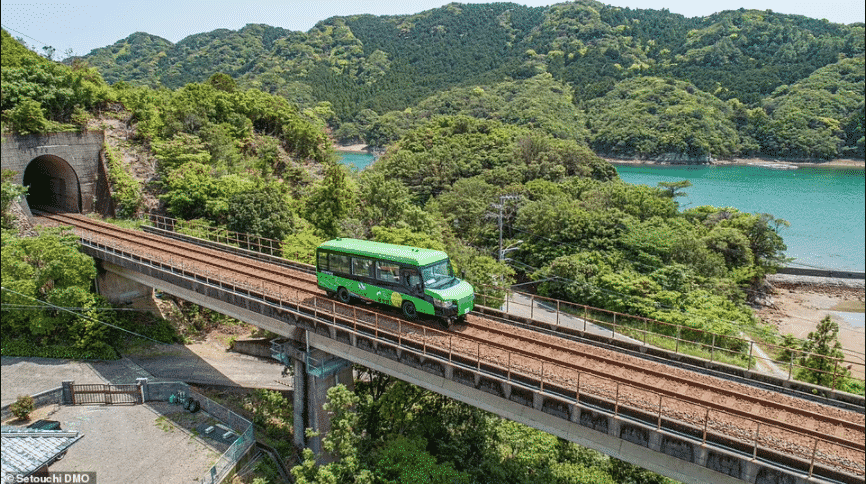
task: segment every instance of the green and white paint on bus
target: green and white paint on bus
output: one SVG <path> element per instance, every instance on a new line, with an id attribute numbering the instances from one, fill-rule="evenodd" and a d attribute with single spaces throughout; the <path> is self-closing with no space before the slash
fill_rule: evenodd
<path id="1" fill-rule="evenodd" d="M 419 314 L 427 314 L 441 317 L 449 323 L 466 315 L 474 306 L 474 290 L 470 284 L 455 277 L 446 253 L 442 251 L 353 239 L 342 238 L 325 242 L 317 248 L 317 278 L 319 286 L 342 302 L 350 303 L 352 296 L 400 308 L 407 318 L 414 319 Z"/>

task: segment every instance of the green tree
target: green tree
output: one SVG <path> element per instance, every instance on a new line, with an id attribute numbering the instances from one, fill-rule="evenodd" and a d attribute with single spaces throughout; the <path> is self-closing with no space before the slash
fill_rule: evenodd
<path id="1" fill-rule="evenodd" d="M 839 363 L 844 357 L 841 344 L 838 339 L 839 325 L 828 315 L 817 325 L 816 330 L 809 333 L 802 349 L 806 354 L 801 364 L 808 368 L 798 371 L 798 378 L 808 382 L 827 387 L 840 384 L 846 377 L 850 376 L 850 372 Z"/>
<path id="2" fill-rule="evenodd" d="M 211 161 L 211 156 L 203 143 L 198 136 L 185 133 L 177 133 L 171 139 L 155 141 L 152 145 L 153 152 L 160 163 L 159 167 L 162 172 L 166 174 L 183 165 L 190 162 L 208 165 Z"/>
<path id="3" fill-rule="evenodd" d="M 19 395 L 14 403 L 12 403 L 9 408 L 13 415 L 20 420 L 28 420 L 30 415 L 35 409 L 35 403 L 33 397 L 29 395 Z"/>
<path id="4" fill-rule="evenodd" d="M 299 484 L 341 484 L 345 483 L 364 484 L 372 484 L 374 480 L 371 472 L 363 468 L 359 453 L 359 445 L 361 438 L 358 415 L 355 410 L 360 398 L 350 391 L 344 385 L 340 384 L 328 389 L 328 402 L 323 405 L 324 410 L 331 413 L 331 431 L 322 440 L 324 450 L 336 458 L 336 461 L 322 466 L 316 465 L 314 453 L 309 449 L 304 449 L 302 463 L 292 468 L 291 472 Z M 308 436 L 315 435 L 308 431 Z"/>
<path id="5" fill-rule="evenodd" d="M 97 274 L 93 259 L 79 251 L 77 237 L 61 229 L 47 231 L 34 238 L 4 237 L 2 255 L 2 286 L 10 290 L 2 293 L 3 304 L 34 306 L 34 300 L 44 301 L 57 306 L 68 307 L 97 308 L 99 304 L 97 297 L 89 291 Z M 40 309 L 26 309 L 3 312 L 2 322 L 4 338 L 11 335 L 27 335 L 39 342 L 55 344 L 59 343 L 94 349 L 104 346 L 105 328 L 66 312 Z"/>
<path id="6" fill-rule="evenodd" d="M 679 197 L 686 196 L 686 194 L 683 190 L 693 185 L 689 180 L 683 180 L 676 182 L 659 182 L 658 187 L 664 189 L 671 198 L 675 198 Z"/>
<path id="7" fill-rule="evenodd" d="M 190 219 L 203 217 L 208 214 L 207 207 L 209 201 L 213 199 L 217 192 L 217 182 L 211 174 L 209 166 L 196 162 L 188 162 L 173 170 L 165 183 L 165 193 L 160 197 L 165 201 L 168 212 L 176 217 Z"/>
<path id="8" fill-rule="evenodd" d="M 379 242 L 440 250 L 444 250 L 444 246 L 441 241 L 437 240 L 426 234 L 413 231 L 412 229 L 407 227 L 393 228 L 382 226 L 377 226 L 372 229 L 373 239 Z"/>
<path id="9" fill-rule="evenodd" d="M 318 246 L 326 240 L 318 236 L 312 228 L 308 227 L 284 237 L 282 245 L 283 257 L 291 260 L 295 260 L 313 264 L 315 263 L 315 253 Z"/>
<path id="10" fill-rule="evenodd" d="M 329 161 L 324 164 L 324 180 L 314 188 L 312 193 L 306 202 L 306 217 L 325 238 L 332 238 L 339 235 L 340 221 L 346 217 L 356 202 L 357 189 L 354 183 L 350 178 L 346 167 L 335 161 Z"/>
<path id="11" fill-rule="evenodd" d="M 229 198 L 226 222 L 226 227 L 232 231 L 260 236 L 268 239 L 281 240 L 296 230 L 298 223 L 297 217 L 291 207 L 291 198 L 276 184 L 257 186 L 253 190 L 236 193 Z"/>
<path id="12" fill-rule="evenodd" d="M 436 458 L 426 450 L 427 444 L 425 439 L 418 437 L 410 439 L 404 436 L 399 436 L 387 442 L 374 458 L 375 462 L 373 472 L 378 482 L 385 484 L 451 484 L 472 482 L 467 474 L 457 471 L 450 462 L 438 463 Z"/>
<path id="13" fill-rule="evenodd" d="M 44 132 L 48 129 L 49 123 L 39 102 L 29 98 L 25 98 L 18 103 L 8 114 L 9 125 L 13 132 L 20 135 L 26 135 Z"/>
<path id="14" fill-rule="evenodd" d="M 217 72 L 212 75 L 207 81 L 210 85 L 219 90 L 230 93 L 237 91 L 237 84 L 234 79 L 230 76 L 226 74 L 221 72 Z"/>
<path id="15" fill-rule="evenodd" d="M 619 484 L 675 484 L 676 481 L 654 473 L 618 459 L 610 459 L 607 470 L 611 477 Z"/>

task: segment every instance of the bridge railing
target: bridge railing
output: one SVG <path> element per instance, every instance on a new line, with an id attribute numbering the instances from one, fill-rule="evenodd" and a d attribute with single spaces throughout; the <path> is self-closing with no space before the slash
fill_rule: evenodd
<path id="1" fill-rule="evenodd" d="M 785 372 L 787 380 L 801 380 L 834 390 L 846 390 L 849 379 L 858 382 L 859 387 L 866 387 L 866 360 L 862 354 L 847 354 L 842 359 L 764 342 L 759 345 L 771 354 L 786 356 L 784 361 L 756 349 L 756 342 L 752 339 L 713 332 L 691 327 L 593 307 L 516 291 L 510 292 L 530 299 L 530 305 L 525 305 L 509 297 L 505 297 L 505 311 L 509 312 L 512 306 L 528 306 L 531 319 L 535 314 L 537 300 L 540 312 L 555 311 L 556 325 L 560 325 L 561 318 L 570 317 L 582 318 L 584 322 L 610 329 L 613 338 L 618 334 L 636 339 L 643 343 L 723 363 L 743 367 L 747 370 L 756 369 Z M 313 262 L 311 255 L 283 254 L 282 241 L 227 230 L 196 221 L 188 221 L 147 213 L 148 220 L 155 227 L 224 244 L 309 264 Z M 490 301 L 501 301 L 503 297 L 490 295 L 503 292 L 501 287 L 482 288 L 490 294 L 477 294 L 477 298 L 485 306 Z M 813 362 L 810 366 L 803 365 L 807 361 Z"/>
<path id="2" fill-rule="evenodd" d="M 84 230 L 82 234 L 83 244 L 132 263 L 149 267 L 169 277 L 189 281 L 190 287 L 206 286 L 240 296 L 255 302 L 258 309 L 269 308 L 273 315 L 293 314 L 302 318 L 314 332 L 339 340 L 338 333 L 344 334 L 349 341 L 372 338 L 381 345 L 395 345 L 405 351 L 502 380 L 517 388 L 525 388 L 541 392 L 564 407 L 570 405 L 601 411 L 626 419 L 647 422 L 709 445 L 717 446 L 760 459 L 794 465 L 810 476 L 823 469 L 840 469 L 863 480 L 865 455 L 862 443 L 850 445 L 845 441 L 845 428 L 829 423 L 822 430 L 825 438 L 814 437 L 798 431 L 796 425 L 770 425 L 696 398 L 668 396 L 609 375 L 601 375 L 513 352 L 509 347 L 490 342 L 475 342 L 452 332 L 445 332 L 336 301 L 264 280 L 254 283 L 231 276 L 219 269 L 211 270 L 187 263 L 184 258 L 158 254 L 142 255 L 114 239 L 107 239 Z M 287 334 L 294 325 L 285 321 Z M 366 350 L 379 353 L 372 346 Z"/>
<path id="3" fill-rule="evenodd" d="M 284 257 L 282 241 L 249 234 L 231 231 L 218 227 L 214 227 L 200 221 L 187 221 L 150 213 L 146 214 L 148 220 L 154 227 L 200 238 L 223 244 L 280 257 Z M 306 259 L 300 262 L 311 263 L 312 257 L 303 257 L 296 253 L 293 260 Z"/>
<path id="4" fill-rule="evenodd" d="M 525 315 L 530 319 L 536 319 L 557 327 L 574 327 L 575 318 L 580 327 L 574 328 L 586 332 L 593 326 L 610 331 L 610 338 L 626 337 L 645 345 L 651 345 L 678 353 L 702 357 L 711 361 L 743 367 L 748 370 L 762 368 L 776 368 L 785 374 L 787 380 L 798 379 L 806 372 L 821 386 L 836 391 L 849 379 L 858 382 L 861 387 L 865 385 L 862 375 L 866 374 L 863 355 L 848 355 L 838 358 L 764 342 L 759 344 L 748 338 L 722 334 L 654 319 L 617 312 L 527 293 L 512 291 L 512 295 L 522 296 L 530 302 L 525 304 L 512 296 L 507 298 L 501 309 L 507 313 Z M 476 293 L 476 300 L 483 304 L 488 297 L 481 293 Z M 785 355 L 784 360 L 769 355 Z M 805 366 L 806 361 L 814 362 L 812 366 Z"/>

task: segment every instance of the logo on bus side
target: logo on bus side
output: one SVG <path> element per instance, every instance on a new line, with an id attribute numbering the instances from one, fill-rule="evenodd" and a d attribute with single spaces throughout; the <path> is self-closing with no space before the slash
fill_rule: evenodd
<path id="1" fill-rule="evenodd" d="M 392 292 L 391 297 L 391 303 L 396 307 L 400 307 L 402 303 L 402 297 L 400 293 L 395 291 L 396 292 Z"/>

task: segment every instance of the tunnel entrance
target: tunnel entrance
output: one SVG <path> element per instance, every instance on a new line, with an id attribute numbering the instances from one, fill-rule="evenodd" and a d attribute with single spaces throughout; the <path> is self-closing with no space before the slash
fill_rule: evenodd
<path id="1" fill-rule="evenodd" d="M 81 193 L 79 181 L 77 175 L 68 162 L 54 155 L 43 155 L 33 159 L 28 165 L 23 175 L 23 186 L 28 187 L 27 203 L 31 209 L 48 209 L 65 212 L 81 212 Z"/>

